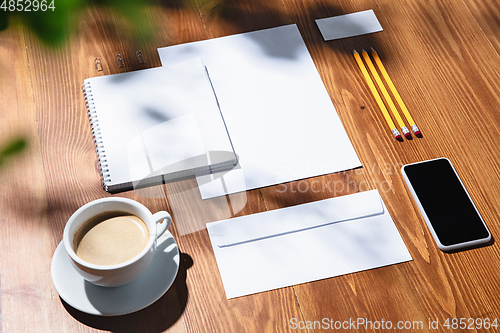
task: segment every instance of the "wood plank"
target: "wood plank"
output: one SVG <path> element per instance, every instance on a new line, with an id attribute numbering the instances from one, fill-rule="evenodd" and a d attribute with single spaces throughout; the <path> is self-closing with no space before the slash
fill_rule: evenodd
<path id="1" fill-rule="evenodd" d="M 213 38 L 263 29 L 294 23 L 288 14 L 287 9 L 282 1 L 266 1 L 262 0 L 252 1 L 251 3 L 239 0 L 235 1 L 211 0 L 198 0 L 201 15 L 209 38 Z"/>
<path id="2" fill-rule="evenodd" d="M 495 54 L 500 54 L 500 40 L 498 34 L 500 27 L 500 22 L 497 17 L 500 17 L 500 5 L 498 2 L 490 0 L 461 0 L 474 19 L 475 23 L 479 26 L 483 33 L 487 38 L 493 49 Z M 483 51 L 492 52 L 489 50 L 485 50 Z"/>
<path id="3" fill-rule="evenodd" d="M 397 11 L 399 19 L 390 22 L 397 34 L 393 34 L 393 40 L 405 54 L 406 66 L 413 73 L 433 112 L 427 115 L 435 117 L 448 138 L 449 144 L 443 143 L 451 159 L 493 234 L 498 232 L 498 156 L 497 121 L 492 110 L 498 107 L 499 95 L 496 85 L 496 73 L 500 62 L 487 39 L 462 2 L 458 3 L 449 1 L 427 2 L 425 6 L 410 1 L 400 3 L 396 6 L 392 3 L 380 1 L 380 9 L 388 12 L 387 17 L 391 17 L 391 10 Z M 450 268 L 454 283 L 458 285 L 460 293 L 466 304 L 469 316 L 474 318 L 489 317 L 499 317 L 498 311 L 489 309 L 498 309 L 498 299 L 483 296 L 498 289 L 498 248 L 494 246 L 443 256 Z M 466 273 L 473 263 L 489 263 L 477 266 L 478 275 Z M 488 133 L 494 134 L 485 141 L 481 128 L 488 128 Z M 422 46 L 410 51 L 405 46 L 410 44 Z"/>
<path id="4" fill-rule="evenodd" d="M 293 2 L 296 21 L 303 22 L 302 30 L 314 59 L 348 132 L 353 139 L 353 143 L 365 167 L 362 171 L 379 190 L 414 259 L 413 262 L 345 276 L 327 281 L 322 281 L 294 287 L 305 316 L 310 322 L 333 314 L 323 309 L 334 309 L 333 317 L 343 319 L 364 317 L 370 320 L 379 320 L 384 318 L 393 322 L 408 320 L 422 322 L 427 329 L 429 318 L 435 317 L 442 320 L 448 316 L 467 315 L 465 304 L 443 254 L 437 251 L 415 207 L 411 207 L 411 201 L 403 184 L 399 170 L 402 164 L 435 156 L 453 150 L 449 148 L 442 151 L 442 145 L 436 147 L 435 142 L 442 141 L 443 132 L 435 119 L 419 115 L 431 109 L 411 73 L 404 70 L 404 60 L 399 56 L 400 48 L 391 44 L 390 36 L 394 30 L 385 21 L 399 21 L 400 13 L 384 11 L 379 6 L 373 8 L 384 28 L 384 32 L 324 43 L 314 24 L 314 19 L 369 9 L 374 5 L 370 2 L 358 2 L 354 4 L 342 2 L 330 7 L 319 1 L 316 5 Z M 396 84 L 408 106 L 424 134 L 424 138 L 399 143 L 388 141 L 387 129 L 378 109 L 367 89 L 352 56 L 352 50 L 368 49 L 372 46 L 378 51 L 392 76 L 400 79 Z M 332 285 L 341 294 L 328 298 L 320 298 L 320 302 L 310 302 L 311 296 L 316 290 L 322 290 L 318 294 L 328 294 Z M 389 279 L 399 292 L 389 297 L 383 297 L 387 290 L 382 287 Z M 331 71 L 334 62 L 342 64 Z M 406 79 L 406 85 L 399 84 L 402 79 Z M 373 304 L 372 299 L 383 300 Z M 364 289 L 364 285 L 377 287 Z M 344 307 L 342 300 L 349 300 Z"/>
<path id="5" fill-rule="evenodd" d="M 13 23 L 9 29 L 0 34 L 0 51 L 2 55 L 0 66 L 0 104 L 1 122 L 0 143 L 2 147 L 11 140 L 20 136 L 25 137 L 28 143 L 27 149 L 19 156 L 14 157 L 0 167 L 0 235 L 0 264 L 1 296 L 0 331 L 22 331 L 43 332 L 50 329 L 50 310 L 45 306 L 53 297 L 50 277 L 51 239 L 51 226 L 47 213 L 47 200 L 41 154 L 41 147 L 38 137 L 32 88 L 30 82 L 29 66 L 24 43 L 23 30 Z"/>

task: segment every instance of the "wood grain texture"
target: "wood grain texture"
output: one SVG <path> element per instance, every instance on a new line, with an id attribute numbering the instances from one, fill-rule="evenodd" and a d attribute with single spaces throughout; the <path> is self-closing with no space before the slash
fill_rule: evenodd
<path id="1" fill-rule="evenodd" d="M 500 253 L 498 244 L 448 255 L 438 250 L 400 176 L 401 165 L 445 155 L 452 161 L 495 238 L 500 234 L 500 135 L 500 84 L 499 6 L 495 0 L 337 0 L 254 0 L 161 0 L 143 12 L 156 28 L 149 40 L 132 39 L 130 33 L 140 28 L 101 6 L 82 12 L 78 34 L 62 48 L 48 51 L 33 35 L 14 24 L 0 34 L 0 145 L 20 133 L 29 140 L 28 150 L 0 168 L 0 332 L 9 332 L 299 332 L 324 332 L 316 323 L 326 318 L 341 321 L 360 318 L 373 321 L 410 322 L 422 326 L 407 330 L 417 332 L 449 332 L 442 324 L 449 318 L 500 318 Z M 172 231 L 181 251 L 181 269 L 171 289 L 155 304 L 134 314 L 110 318 L 87 315 L 71 308 L 59 298 L 50 279 L 50 262 L 68 218 L 78 207 L 94 199 L 109 196 L 100 186 L 93 145 L 80 86 L 85 78 L 161 66 L 156 48 L 294 23 L 296 22 L 326 88 L 364 167 L 202 201 L 195 179 L 114 195 L 136 199 L 152 211 L 167 210 L 173 215 Z M 205 223 L 344 195 L 372 189 L 378 189 L 414 261 L 228 300 L 225 295 Z M 359 50 L 375 48 L 424 137 L 395 142 L 352 56 L 353 49 Z M 372 8 L 384 28 L 382 32 L 324 43 L 314 20 Z M 311 323 L 311 328 L 293 329 L 292 320 Z M 95 71 L 94 58 L 100 57 L 104 71 Z M 135 58 L 139 49 L 147 61 L 141 65 Z M 115 55 L 121 54 L 125 67 L 116 66 Z M 428 322 L 439 319 L 440 328 L 431 330 Z M 364 326 L 352 331 L 383 331 Z M 496 331 L 477 329 L 464 331 Z"/>
<path id="2" fill-rule="evenodd" d="M 0 141 L 2 146 L 15 137 L 24 136 L 28 142 L 28 148 L 22 155 L 12 159 L 0 169 L 0 185 L 2 189 L 0 193 L 0 229 L 1 321 L 3 329 L 8 327 L 14 331 L 29 331 L 33 325 L 40 333 L 49 328 L 51 310 L 45 306 L 50 303 L 53 296 L 49 271 L 52 248 L 51 227 L 47 214 L 47 200 L 41 154 L 41 146 L 39 142 L 33 102 L 33 92 L 30 80 L 29 65 L 26 53 L 23 29 L 14 28 L 0 35 L 0 47 L 2 55 L 0 74 L 0 89 L 2 96 L 0 103 L 1 122 Z M 33 312 L 37 313 L 36 317 L 31 316 Z"/>
<path id="3" fill-rule="evenodd" d="M 380 112 L 366 86 L 352 55 L 353 49 L 361 50 L 373 47 L 380 53 L 385 54 L 390 52 L 391 45 L 380 38 L 380 33 L 368 36 L 361 36 L 336 42 L 334 46 L 326 47 L 310 23 L 314 17 L 328 17 L 337 14 L 364 10 L 371 7 L 371 2 L 337 2 L 334 8 L 325 7 L 324 2 L 319 2 L 313 7 L 309 1 L 306 9 L 304 3 L 296 1 L 297 21 L 303 21 L 309 25 L 308 32 L 319 41 L 310 46 L 310 51 L 317 63 L 320 74 L 322 64 L 341 63 L 344 70 L 338 69 L 334 72 L 327 69 L 325 75 L 328 79 L 327 88 L 331 88 L 331 96 L 348 132 L 353 133 L 376 126 L 376 130 L 366 130 L 366 134 L 355 136 L 352 141 L 362 160 L 364 180 L 379 190 L 397 226 L 412 254 L 414 261 L 410 264 L 405 264 L 384 268 L 384 276 L 377 270 L 354 274 L 339 278 L 339 286 L 333 287 L 335 291 L 332 296 L 330 281 L 322 281 L 294 287 L 305 316 L 310 321 L 331 317 L 346 320 L 358 318 L 390 318 L 393 322 L 409 320 L 427 323 L 438 307 L 442 309 L 444 305 L 463 315 L 467 315 L 457 287 L 450 278 L 447 267 L 441 263 L 440 257 L 430 258 L 428 247 L 432 241 L 421 223 L 414 223 L 418 218 L 415 208 L 403 213 L 399 207 L 410 204 L 410 200 L 402 183 L 399 168 L 410 161 L 405 159 L 413 151 L 420 152 L 419 145 L 430 147 L 429 141 L 416 139 L 399 143 L 392 139 Z M 317 303 L 304 301 L 310 298 L 310 293 L 319 290 L 332 297 L 321 298 Z M 427 281 L 415 281 L 407 278 L 408 274 L 429 277 Z M 426 124 L 419 121 L 419 117 L 415 115 L 416 120 L 425 134 Z M 425 292 L 415 292 L 422 284 L 426 284 Z M 384 63 L 393 63 L 384 58 Z M 306 12 L 307 18 L 300 19 Z M 430 309 L 429 302 L 435 306 Z M 414 105 L 408 106 L 414 111 Z M 419 159 L 426 158 L 420 154 Z M 388 134 L 381 136 L 377 133 Z M 458 298 L 458 303 L 453 298 Z"/>
<path id="4" fill-rule="evenodd" d="M 448 144 L 442 145 L 447 156 L 452 160 L 494 235 L 498 229 L 498 214 L 496 210 L 498 206 L 498 160 L 492 157 L 497 156 L 495 138 L 497 127 L 491 111 L 499 101 L 495 85 L 497 76 L 494 74 L 499 63 L 498 56 L 491 56 L 492 49 L 486 38 L 470 18 L 469 13 L 463 3 L 429 2 L 424 6 L 408 2 L 400 5 L 413 9 L 410 17 L 403 14 L 403 21 L 408 21 L 408 28 L 399 26 L 397 37 L 406 35 L 400 32 L 404 29 L 408 32 L 408 40 L 417 41 L 421 46 L 419 50 L 412 50 L 412 54 L 418 52 L 418 56 L 405 57 L 416 79 L 427 81 L 418 83 L 432 109 L 440 111 L 432 113 L 447 136 Z M 443 256 L 450 269 L 450 274 L 457 285 L 471 317 L 499 316 L 496 312 L 489 309 L 497 308 L 497 299 L 484 298 L 484 293 L 495 289 L 498 284 L 498 249 L 491 246 L 486 248 Z M 481 277 L 463 273 L 472 267 L 471 262 L 490 262 L 491 264 L 477 266 Z M 419 29 L 426 32 L 416 37 L 415 22 L 420 22 Z M 485 140 L 483 127 L 493 136 Z M 385 11 L 395 6 L 383 3 Z M 461 36 L 475 36 L 470 38 Z"/>

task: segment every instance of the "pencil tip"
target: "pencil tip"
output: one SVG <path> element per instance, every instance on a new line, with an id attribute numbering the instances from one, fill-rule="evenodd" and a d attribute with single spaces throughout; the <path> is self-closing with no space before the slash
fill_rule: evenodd
<path id="1" fill-rule="evenodd" d="M 375 52 L 376 54 L 376 52 L 372 46 L 371 48 L 372 52 Z"/>
<path id="2" fill-rule="evenodd" d="M 354 48 L 353 53 L 353 54 L 357 54 L 358 53 Z"/>
<path id="3" fill-rule="evenodd" d="M 367 52 L 363 49 L 362 48 L 362 53 L 366 53 Z"/>

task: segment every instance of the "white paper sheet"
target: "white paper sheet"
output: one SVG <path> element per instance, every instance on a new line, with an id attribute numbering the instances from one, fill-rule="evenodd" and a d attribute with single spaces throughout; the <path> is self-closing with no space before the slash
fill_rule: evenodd
<path id="1" fill-rule="evenodd" d="M 203 199 L 320 175 L 351 169 L 361 165 L 313 62 L 296 25 L 289 25 L 280 27 L 173 46 L 158 49 L 162 65 L 169 65 L 200 57 L 206 66 L 235 151 L 239 158 L 239 165 L 233 171 L 197 178 Z"/>
<path id="2" fill-rule="evenodd" d="M 228 299 L 298 284 L 408 261 L 412 259 L 402 239 L 377 190 L 359 193 L 231 219 L 206 224 L 225 290 Z M 235 239 L 234 235 L 238 235 L 236 244 L 232 245 Z M 260 228 L 255 233 L 252 228 Z"/>
<path id="3" fill-rule="evenodd" d="M 353 13 L 327 18 L 315 20 L 322 35 L 325 41 L 349 37 L 382 31 L 383 29 L 373 11 L 372 9 L 364 11 Z"/>

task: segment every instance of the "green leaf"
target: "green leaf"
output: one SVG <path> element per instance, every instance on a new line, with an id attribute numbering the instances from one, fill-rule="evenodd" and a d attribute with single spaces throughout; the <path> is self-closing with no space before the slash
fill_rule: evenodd
<path id="1" fill-rule="evenodd" d="M 0 31 L 7 29 L 8 25 L 8 19 L 9 13 L 5 11 L 0 10 Z"/>
<path id="2" fill-rule="evenodd" d="M 61 46 L 76 30 L 79 16 L 79 12 L 84 5 L 83 0 L 59 0 L 54 2 L 55 10 L 48 8 L 44 11 L 41 10 L 21 13 L 22 16 L 26 25 L 32 29 L 41 40 L 49 46 Z M 47 0 L 43 3 L 48 6 L 51 4 L 51 0 Z"/>
<path id="3" fill-rule="evenodd" d="M 14 140 L 10 141 L 5 147 L 4 146 L 0 152 L 0 159 L 11 156 L 17 154 L 21 152 L 26 148 L 27 144 L 27 140 L 23 138 L 19 138 Z"/>

